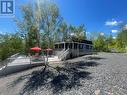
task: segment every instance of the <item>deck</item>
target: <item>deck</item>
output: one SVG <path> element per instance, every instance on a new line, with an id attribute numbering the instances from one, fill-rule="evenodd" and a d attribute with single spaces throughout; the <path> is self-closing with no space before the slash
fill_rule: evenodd
<path id="1" fill-rule="evenodd" d="M 40 66 L 44 65 L 46 60 L 47 60 L 46 56 L 44 57 L 45 59 L 45 61 L 33 62 L 31 64 L 30 59 L 31 58 L 27 57 L 19 56 L 19 57 L 15 59 L 15 60 L 10 63 L 7 64 L 7 66 L 2 66 L 4 67 L 0 68 L 0 76 L 2 76 L 17 72 L 25 70 L 33 67 Z M 48 60 L 49 63 L 60 62 L 60 59 L 59 61 L 58 56 L 51 56 L 53 57 L 49 57 Z"/>

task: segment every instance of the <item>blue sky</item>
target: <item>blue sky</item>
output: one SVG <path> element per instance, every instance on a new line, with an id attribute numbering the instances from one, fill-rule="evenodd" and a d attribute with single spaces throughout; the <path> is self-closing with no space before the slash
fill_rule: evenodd
<path id="1" fill-rule="evenodd" d="M 77 26 L 81 24 L 84 24 L 86 28 L 88 33 L 95 32 L 103 32 L 107 35 L 111 32 L 112 32 L 114 36 L 117 32 L 118 27 L 119 23 L 124 22 L 126 22 L 127 20 L 127 0 L 55 0 L 60 10 L 60 13 L 67 23 L 67 24 L 71 24 Z M 6 18 L 2 17 L 4 18 L 0 18 L 0 32 L 5 32 L 10 33 L 8 32 L 13 32 L 18 29 L 17 28 L 13 20 L 13 18 Z M 15 13 L 16 11 L 16 17 L 21 17 L 21 14 L 19 8 L 20 5 L 28 2 L 33 0 L 15 0 L 16 6 Z"/>

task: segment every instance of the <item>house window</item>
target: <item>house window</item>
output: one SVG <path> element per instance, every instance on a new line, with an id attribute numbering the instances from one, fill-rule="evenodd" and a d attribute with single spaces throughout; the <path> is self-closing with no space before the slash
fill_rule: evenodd
<path id="1" fill-rule="evenodd" d="M 90 46 L 91 51 L 93 48 L 93 46 Z"/>
<path id="2" fill-rule="evenodd" d="M 72 49 L 72 43 L 69 43 L 69 48 Z"/>
<path id="3" fill-rule="evenodd" d="M 86 49 L 89 49 L 89 45 L 86 45 Z"/>
<path id="4" fill-rule="evenodd" d="M 79 44 L 79 49 L 83 49 L 83 44 Z"/>
<path id="5" fill-rule="evenodd" d="M 55 49 L 58 49 L 58 44 L 56 44 L 55 47 Z"/>
<path id="6" fill-rule="evenodd" d="M 68 49 L 68 45 L 70 44 L 66 43 L 65 44 L 65 48 Z"/>
<path id="7" fill-rule="evenodd" d="M 77 49 L 77 43 L 74 43 L 74 49 Z"/>

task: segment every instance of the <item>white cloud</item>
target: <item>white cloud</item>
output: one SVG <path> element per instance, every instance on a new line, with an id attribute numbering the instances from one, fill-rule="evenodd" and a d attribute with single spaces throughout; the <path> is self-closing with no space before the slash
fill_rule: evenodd
<path id="1" fill-rule="evenodd" d="M 86 34 L 90 34 L 90 32 L 86 32 Z"/>
<path id="2" fill-rule="evenodd" d="M 121 23 L 123 22 L 121 21 L 117 21 L 113 19 L 110 21 L 106 21 L 105 24 L 107 26 L 116 26 L 120 24 Z"/>
<path id="3" fill-rule="evenodd" d="M 0 30 L 0 34 L 3 34 L 2 30 L 1 32 Z"/>
<path id="4" fill-rule="evenodd" d="M 111 30 L 112 33 L 117 33 L 119 31 L 117 30 Z"/>
<path id="5" fill-rule="evenodd" d="M 73 36 L 76 34 L 72 33 L 69 35 Z"/>
<path id="6" fill-rule="evenodd" d="M 104 36 L 104 33 L 102 32 L 99 34 L 102 36 Z"/>
<path id="7" fill-rule="evenodd" d="M 0 31 L 0 34 L 5 35 L 7 33 Z"/>
<path id="8" fill-rule="evenodd" d="M 107 21 L 106 20 L 105 25 L 110 26 L 117 26 L 117 23 L 119 22 L 115 21 Z"/>
<path id="9" fill-rule="evenodd" d="M 116 39 L 115 35 L 113 38 L 114 39 Z"/>
<path id="10" fill-rule="evenodd" d="M 124 30 L 127 30 L 127 23 L 124 27 Z"/>

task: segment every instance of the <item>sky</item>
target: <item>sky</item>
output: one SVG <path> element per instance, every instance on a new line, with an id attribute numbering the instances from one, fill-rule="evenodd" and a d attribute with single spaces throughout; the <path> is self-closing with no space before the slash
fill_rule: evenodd
<path id="1" fill-rule="evenodd" d="M 77 26 L 83 24 L 85 25 L 88 36 L 91 32 L 103 32 L 104 35 L 109 35 L 111 32 L 113 36 L 117 36 L 116 35 L 118 31 L 118 25 L 123 22 L 127 22 L 127 11 L 126 13 L 127 7 L 127 0 L 54 0 L 58 6 L 60 11 L 61 16 L 62 16 L 67 23 L 69 25 L 73 25 Z M 15 32 L 17 29 L 16 25 L 13 20 L 15 18 L 12 18 L 0 17 L 0 33 L 8 33 Z M 15 17 L 21 18 L 21 12 L 19 8 L 20 6 L 21 5 L 25 3 L 31 2 L 33 0 L 15 0 L 15 6 L 16 4 L 15 11 Z"/>

